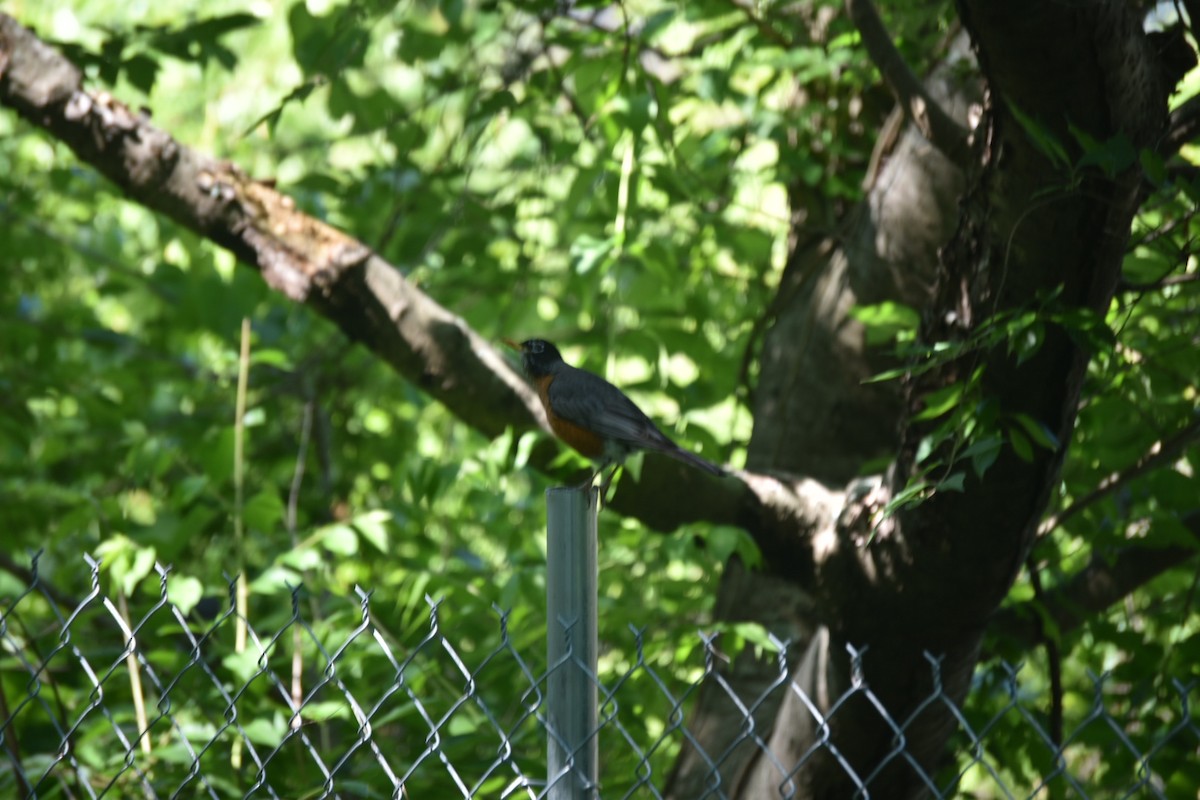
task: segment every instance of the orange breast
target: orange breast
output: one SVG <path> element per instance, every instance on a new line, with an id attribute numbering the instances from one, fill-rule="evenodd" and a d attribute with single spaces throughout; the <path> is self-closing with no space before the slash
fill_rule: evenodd
<path id="1" fill-rule="evenodd" d="M 604 441 L 600 436 L 570 421 L 564 419 L 556 414 L 549 400 L 549 388 L 554 379 L 553 374 L 537 378 L 536 385 L 539 396 L 545 409 L 552 430 L 561 440 L 585 456 L 591 459 L 600 459 L 604 454 Z"/>

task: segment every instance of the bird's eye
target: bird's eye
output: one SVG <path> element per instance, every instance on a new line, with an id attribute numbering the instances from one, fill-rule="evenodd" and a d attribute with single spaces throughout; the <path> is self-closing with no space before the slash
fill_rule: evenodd
<path id="1" fill-rule="evenodd" d="M 535 340 L 530 343 L 530 349 L 532 353 L 539 354 L 543 352 L 543 342 L 539 340 Z"/>

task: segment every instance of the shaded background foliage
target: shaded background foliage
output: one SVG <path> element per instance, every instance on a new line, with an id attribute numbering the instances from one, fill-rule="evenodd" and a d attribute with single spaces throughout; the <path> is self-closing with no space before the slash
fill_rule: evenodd
<path id="1" fill-rule="evenodd" d="M 753 8 L 728 2 L 563 7 L 555 3 L 82 3 L 15 3 L 8 10 L 61 46 L 89 75 L 188 143 L 275 180 L 301 207 L 362 239 L 486 336 L 544 335 L 567 343 L 570 358 L 617 380 L 677 435 L 714 459 L 743 463 L 760 333 L 770 320 L 791 236 L 836 234 L 856 200 L 892 104 L 838 3 Z M 157 559 L 186 576 L 173 599 L 189 612 L 210 614 L 229 573 L 249 573 L 255 617 L 275 628 L 290 615 L 289 587 L 304 582 L 311 612 L 332 630 L 349 625 L 326 605 L 363 584 L 395 604 L 386 612 L 404 627 L 423 615 L 425 592 L 447 597 L 462 625 L 489 629 L 492 604 L 511 609 L 520 630 L 535 629 L 542 603 L 542 477 L 523 468 L 531 436 L 485 441 L 307 310 L 284 301 L 221 250 L 133 205 L 43 134 L 4 114 L 0 118 L 0 266 L 0 492 L 6 557 L 41 548 L 46 572 L 86 549 L 104 558 L 104 577 L 127 596 L 133 614 L 149 600 L 140 587 Z M 1146 530 L 1160 543 L 1195 546 L 1181 519 L 1196 508 L 1195 179 L 1148 161 L 1156 193 L 1137 220 L 1123 288 L 1102 326 L 1056 504 L 1066 510 L 1112 473 L 1183 429 L 1174 458 L 1072 512 L 1038 544 L 1034 559 L 1050 586 Z M 644 626 L 663 667 L 681 681 L 695 676 L 693 629 L 708 622 L 717 577 L 730 554 L 756 558 L 745 533 L 706 526 L 650 537 L 634 521 L 602 518 L 601 617 L 612 630 Z M 1197 575 L 1186 565 L 1165 574 L 1057 643 L 1068 679 L 1102 667 L 1131 684 L 1170 694 L 1164 675 L 1194 676 L 1200 645 L 1193 617 Z M 912 64 L 928 65 L 952 27 L 950 5 L 906 3 L 893 8 L 888 24 Z M 241 319 L 253 320 L 243 508 L 235 508 L 234 409 Z M 1083 165 L 1121 169 L 1133 157 L 1110 143 L 1083 142 L 1086 164 L 1062 163 L 1065 186 Z M 1015 346 L 1036 346 L 1044 320 L 1035 314 L 1005 331 Z M 1037 448 L 1036 432 L 1013 423 L 1000 428 L 1004 447 Z M 725 649 L 765 642 L 760 628 L 731 629 Z M 632 656 L 613 641 L 601 665 L 615 670 Z M 248 527 L 243 549 L 234 547 L 230 519 L 236 511 Z M 1018 661 L 1023 651 L 998 639 L 992 651 Z M 1014 603 L 1034 595 L 1025 577 L 1010 593 Z M 986 410 L 962 402 L 956 419 L 986 416 Z M 0 574 L 5 596 L 20 591 L 21 581 Z M 5 670 L 7 693 L 19 679 Z"/>

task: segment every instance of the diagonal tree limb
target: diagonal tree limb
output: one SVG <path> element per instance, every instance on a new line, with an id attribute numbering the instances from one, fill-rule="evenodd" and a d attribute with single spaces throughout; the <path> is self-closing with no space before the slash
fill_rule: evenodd
<path id="1" fill-rule="evenodd" d="M 10 18 L 0 14 L 0 101 L 72 148 L 76 155 L 118 185 L 130 198 L 231 250 L 239 260 L 259 270 L 268 285 L 296 302 L 306 302 L 334 320 L 350 337 L 368 345 L 399 371 L 486 435 L 497 435 L 510 425 L 526 431 L 545 423 L 535 395 L 493 347 L 457 317 L 420 292 L 364 244 L 296 209 L 292 201 L 265 183 L 251 179 L 233 164 L 216 160 L 183 145 L 105 92 L 84 92 L 77 68 Z"/>
<path id="2" fill-rule="evenodd" d="M 1200 437 L 1200 416 L 1165 440 L 1157 443 L 1154 448 L 1125 470 L 1113 473 L 1102 480 L 1092 491 L 1076 500 L 1060 512 L 1047 518 L 1039 528 L 1039 536 L 1045 536 L 1074 516 L 1136 478 L 1178 458 L 1183 451 Z"/>
<path id="3" fill-rule="evenodd" d="M 879 70 L 885 82 L 891 90 L 904 114 L 930 143 L 962 170 L 972 161 L 968 130 L 955 121 L 929 94 L 895 47 L 871 0 L 846 0 L 846 8 L 861 35 L 869 56 Z"/>
<path id="4" fill-rule="evenodd" d="M 1171 568 L 1183 565 L 1200 554 L 1200 512 L 1193 512 L 1183 519 L 1183 523 L 1197 539 L 1196 547 L 1177 545 L 1159 548 L 1137 545 L 1122 548 L 1114 553 L 1094 556 L 1088 565 L 1059 585 L 1044 592 L 1044 598 L 1004 608 L 995 614 L 989 626 L 989 632 L 1014 641 L 1024 648 L 1036 647 L 1042 640 L 1045 625 L 1034 604 L 1039 604 L 1060 635 L 1071 632 L 1096 615 Z"/>
<path id="5" fill-rule="evenodd" d="M 217 160 L 181 144 L 109 94 L 84 90 L 80 70 L 8 15 L 0 14 L 0 102 L 69 146 L 80 160 L 96 168 L 132 199 L 231 251 L 242 263 L 258 270 L 269 286 L 294 301 L 309 304 L 472 427 L 491 438 L 511 428 L 521 432 L 549 428 L 537 396 L 502 355 L 462 319 L 407 282 L 401 273 L 363 244 L 339 230 L 296 209 L 293 201 L 266 183 L 252 179 L 233 164 Z M 624 482 L 612 505 L 658 530 L 670 530 L 686 522 L 706 520 L 741 525 L 754 536 L 770 564 L 803 581 L 811 532 L 831 524 L 840 495 L 813 482 L 744 474 L 720 480 L 699 475 L 672 460 L 650 457 L 641 483 Z M 548 473 L 557 448 L 545 441 L 529 459 L 533 467 Z"/>
<path id="6" fill-rule="evenodd" d="M 1159 153 L 1165 156 L 1174 155 L 1184 145 L 1194 140 L 1200 133 L 1200 95 L 1195 95 L 1176 108 L 1171 114 L 1168 130 L 1158 148 Z"/>

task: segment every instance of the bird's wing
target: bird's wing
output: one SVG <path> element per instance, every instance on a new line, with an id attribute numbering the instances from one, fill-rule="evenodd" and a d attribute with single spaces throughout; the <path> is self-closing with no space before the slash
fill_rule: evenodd
<path id="1" fill-rule="evenodd" d="M 674 449 L 674 445 L 633 402 L 609 382 L 589 372 L 568 366 L 569 372 L 557 377 L 549 386 L 549 398 L 556 415 L 605 437 L 642 447 Z"/>

